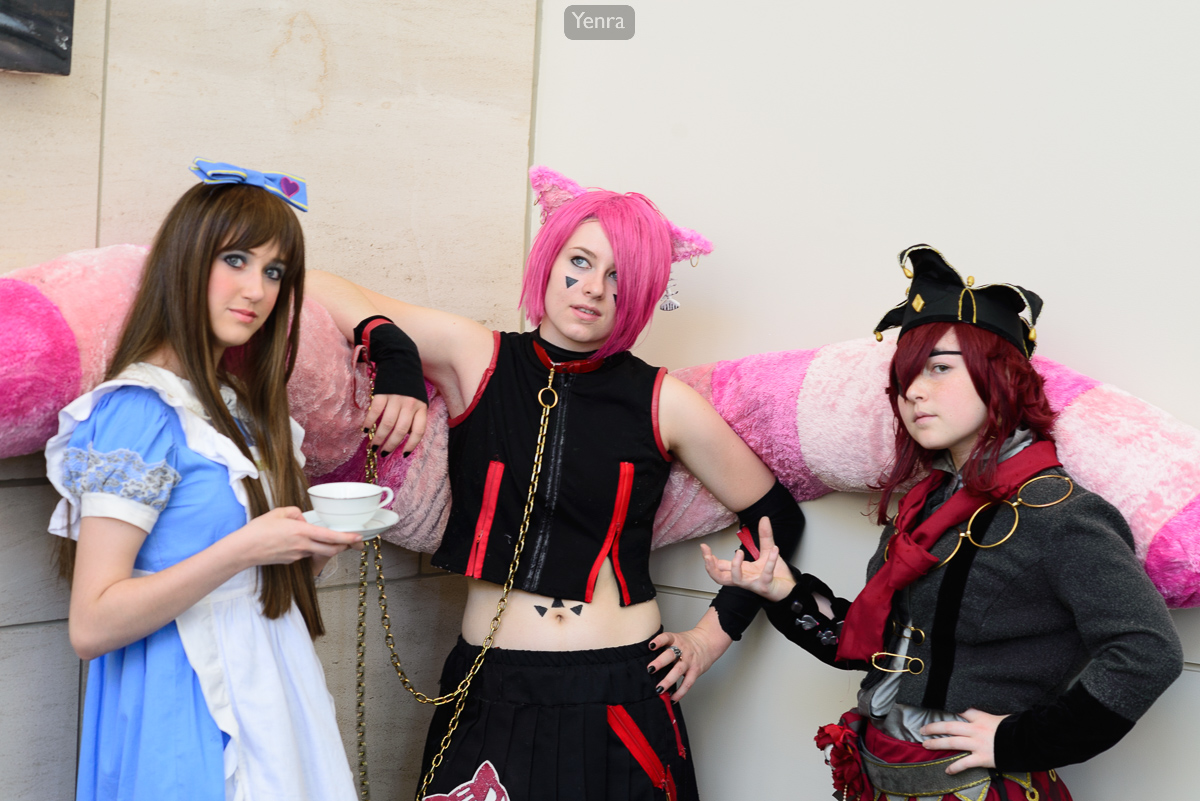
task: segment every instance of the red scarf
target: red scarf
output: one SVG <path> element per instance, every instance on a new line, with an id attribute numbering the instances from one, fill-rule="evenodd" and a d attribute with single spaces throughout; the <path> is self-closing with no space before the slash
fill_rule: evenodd
<path id="1" fill-rule="evenodd" d="M 928 497 L 949 475 L 935 469 L 901 499 L 894 524 L 895 530 L 888 543 L 886 560 L 880 570 L 872 577 L 849 608 L 841 633 L 836 660 L 868 660 L 883 649 L 883 633 L 892 605 L 894 594 L 930 571 L 940 560 L 928 552 L 946 530 L 969 519 L 979 508 L 990 502 L 1010 497 L 1021 485 L 1042 471 L 1060 465 L 1053 442 L 1039 441 L 997 465 L 995 492 L 990 496 L 971 493 L 964 486 L 914 530 L 912 525 L 923 508 Z"/>

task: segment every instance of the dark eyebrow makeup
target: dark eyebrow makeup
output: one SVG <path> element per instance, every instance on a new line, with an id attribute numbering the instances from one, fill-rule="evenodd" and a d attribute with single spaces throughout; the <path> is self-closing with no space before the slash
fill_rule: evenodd
<path id="1" fill-rule="evenodd" d="M 962 355 L 962 351 L 936 350 L 930 351 L 929 358 L 944 355 Z"/>

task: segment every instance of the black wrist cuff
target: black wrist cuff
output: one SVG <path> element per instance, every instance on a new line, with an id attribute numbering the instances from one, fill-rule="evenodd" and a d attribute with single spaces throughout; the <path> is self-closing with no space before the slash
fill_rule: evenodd
<path id="1" fill-rule="evenodd" d="M 777 480 L 766 494 L 750 506 L 738 513 L 739 520 L 743 525 L 743 531 L 738 534 L 744 540 L 752 541 L 757 552 L 759 545 L 757 529 L 762 516 L 770 520 L 781 558 L 786 561 L 794 555 L 804 529 L 804 516 L 798 505 L 787 489 Z M 751 591 L 736 587 L 723 587 L 710 605 L 717 611 L 720 626 L 734 641 L 739 640 L 765 602 L 761 597 Z M 747 553 L 747 558 L 753 561 L 751 554 Z"/>
<path id="2" fill-rule="evenodd" d="M 998 769 L 1016 772 L 1047 770 L 1085 761 L 1115 745 L 1135 724 L 1106 707 L 1092 696 L 1081 683 L 1077 683 L 1052 703 L 1035 707 L 1007 717 L 1000 722 L 994 738 L 994 757 Z"/>
<path id="3" fill-rule="evenodd" d="M 375 394 L 389 394 L 409 396 L 428 404 L 428 398 L 418 350 L 414 341 L 387 317 L 377 315 L 361 321 L 354 330 L 355 345 L 365 345 L 365 358 L 376 365 L 375 388 Z"/>
<path id="4" fill-rule="evenodd" d="M 811 653 L 823 662 L 844 669 L 858 669 L 866 666 L 858 663 L 836 662 L 836 656 L 842 623 L 851 603 L 847 600 L 836 597 L 828 586 L 815 576 L 802 573 L 794 567 L 789 566 L 796 584 L 790 595 L 778 602 L 764 604 L 768 619 L 785 637 Z M 830 601 L 834 618 L 827 618 L 819 609 L 814 594 L 820 595 Z"/>

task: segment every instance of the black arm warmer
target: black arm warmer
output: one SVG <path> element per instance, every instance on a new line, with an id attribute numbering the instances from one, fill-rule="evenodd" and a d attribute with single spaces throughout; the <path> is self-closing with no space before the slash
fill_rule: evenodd
<path id="1" fill-rule="evenodd" d="M 824 662 L 840 669 L 867 669 L 867 663 L 858 661 L 837 661 L 836 656 L 841 628 L 851 602 L 846 599 L 837 597 L 824 582 L 812 575 L 802 573 L 793 566 L 789 566 L 797 585 L 787 597 L 778 602 L 764 604 L 768 619 L 784 636 Z M 820 611 L 813 593 L 820 595 L 829 600 L 832 608 L 833 618 L 828 618 Z"/>
<path id="2" fill-rule="evenodd" d="M 804 515 L 795 500 L 784 486 L 777 480 L 770 490 L 754 504 L 738 513 L 739 520 L 752 539 L 757 550 L 759 546 L 758 533 L 759 520 L 766 516 L 770 521 L 776 543 L 780 550 L 780 557 L 786 561 L 794 555 L 804 529 Z M 738 640 L 766 601 L 753 592 L 737 587 L 722 587 L 710 605 L 716 610 L 721 628 L 734 640 Z M 753 561 L 751 555 L 747 552 L 746 559 Z"/>
<path id="3" fill-rule="evenodd" d="M 1041 771 L 1085 761 L 1111 747 L 1133 728 L 1134 723 L 1101 704 L 1079 682 L 1052 703 L 1040 706 L 1003 718 L 994 737 L 994 758 L 998 769 L 1009 771 Z"/>
<path id="4" fill-rule="evenodd" d="M 375 385 L 375 394 L 391 394 L 409 396 L 428 404 L 428 398 L 418 350 L 413 340 L 388 318 L 380 315 L 363 319 L 354 329 L 354 345 L 363 345 L 363 333 L 372 321 L 383 320 L 387 322 L 372 328 L 368 337 L 366 359 L 374 363 L 376 368 Z"/>

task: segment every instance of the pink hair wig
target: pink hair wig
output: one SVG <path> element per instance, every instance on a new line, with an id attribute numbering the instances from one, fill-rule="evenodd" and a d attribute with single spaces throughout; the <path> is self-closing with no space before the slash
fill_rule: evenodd
<path id="1" fill-rule="evenodd" d="M 669 278 L 673 252 L 670 225 L 648 198 L 636 193 L 621 194 L 603 190 L 592 190 L 565 202 L 550 215 L 536 237 L 527 260 L 520 303 L 532 325 L 538 326 L 545 315 L 545 292 L 553 264 L 567 241 L 581 223 L 591 220 L 599 222 L 611 245 L 618 277 L 618 286 L 614 332 L 596 354 L 598 359 L 632 348 L 639 336 L 649 323 L 657 302 L 665 290 Z"/>

